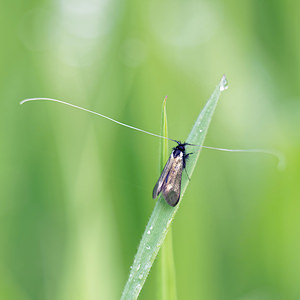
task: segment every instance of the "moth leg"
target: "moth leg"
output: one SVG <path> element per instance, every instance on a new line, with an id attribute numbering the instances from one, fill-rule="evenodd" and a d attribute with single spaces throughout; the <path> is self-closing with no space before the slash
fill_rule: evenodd
<path id="1" fill-rule="evenodd" d="M 183 166 L 183 167 L 185 170 L 187 176 L 190 182 L 190 180 L 191 180 L 188 173 L 186 169 L 186 162 L 189 156 L 190 155 L 195 153 L 188 153 L 184 155 Z"/>
<path id="2" fill-rule="evenodd" d="M 188 173 L 186 167 L 185 170 L 187 176 L 189 180 L 190 182 L 191 180 Z"/>

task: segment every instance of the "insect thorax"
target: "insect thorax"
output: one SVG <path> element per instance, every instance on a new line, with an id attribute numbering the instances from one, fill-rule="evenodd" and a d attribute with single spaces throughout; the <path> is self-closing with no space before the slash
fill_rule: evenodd
<path id="1" fill-rule="evenodd" d="M 185 144 L 181 144 L 181 143 L 179 144 L 175 147 L 173 149 L 173 157 L 175 158 L 181 154 L 182 153 L 183 158 L 185 155 Z"/>

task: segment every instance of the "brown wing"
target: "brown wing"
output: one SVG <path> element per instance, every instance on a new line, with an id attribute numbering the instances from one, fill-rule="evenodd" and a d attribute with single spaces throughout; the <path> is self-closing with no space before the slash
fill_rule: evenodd
<path id="1" fill-rule="evenodd" d="M 171 168 L 173 164 L 174 159 L 173 154 L 172 152 L 160 176 L 153 190 L 153 194 L 152 195 L 153 199 L 157 198 L 157 196 L 161 193 L 162 189 L 163 186 Z"/>
<path id="2" fill-rule="evenodd" d="M 169 169 L 168 175 L 165 179 L 162 188 L 163 195 L 165 199 L 168 204 L 174 207 L 178 202 L 180 198 L 181 186 L 181 182 L 183 167 L 183 159 L 182 155 L 180 155 L 173 159 L 173 162 Z"/>

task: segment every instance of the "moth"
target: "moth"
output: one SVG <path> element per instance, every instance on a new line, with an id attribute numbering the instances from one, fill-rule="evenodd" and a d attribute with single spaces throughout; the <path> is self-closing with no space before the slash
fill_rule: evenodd
<path id="1" fill-rule="evenodd" d="M 182 172 L 186 167 L 186 162 L 188 158 L 191 153 L 187 154 L 185 146 L 189 144 L 183 143 L 177 142 L 178 144 L 173 150 L 159 178 L 153 190 L 152 196 L 154 200 L 156 198 L 162 193 L 165 200 L 170 206 L 175 207 L 179 201 L 180 197 L 181 187 Z"/>

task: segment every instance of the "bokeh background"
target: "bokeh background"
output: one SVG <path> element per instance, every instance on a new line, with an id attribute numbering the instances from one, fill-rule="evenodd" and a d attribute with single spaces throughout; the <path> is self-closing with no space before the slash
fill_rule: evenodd
<path id="1" fill-rule="evenodd" d="M 163 98 L 168 95 L 169 137 L 184 140 L 203 106 L 225 72 L 230 88 L 222 95 L 205 143 L 210 146 L 234 148 L 274 148 L 286 154 L 287 167 L 283 172 L 276 169 L 276 159 L 264 154 L 237 154 L 203 150 L 197 167 L 173 224 L 174 249 L 178 299 L 235 300 L 263 300 L 300 299 L 300 101 L 300 34 L 300 4 L 296 1 L 230 1 L 176 0 L 124 1 L 108 0 L 8 1 L 0 0 L 0 28 L 1 36 L 0 61 L 0 300 L 68 300 L 119 299 L 141 236 L 155 203 L 150 196 L 159 174 L 159 139 L 132 131 L 90 114 L 55 103 L 35 102 L 20 106 L 18 101 L 31 97 L 49 97 L 61 99 L 102 113 L 121 121 L 156 133 L 160 133 L 160 117 Z M 140 299 L 158 299 L 157 288 L 160 269 L 155 264 L 140 295 Z"/>

